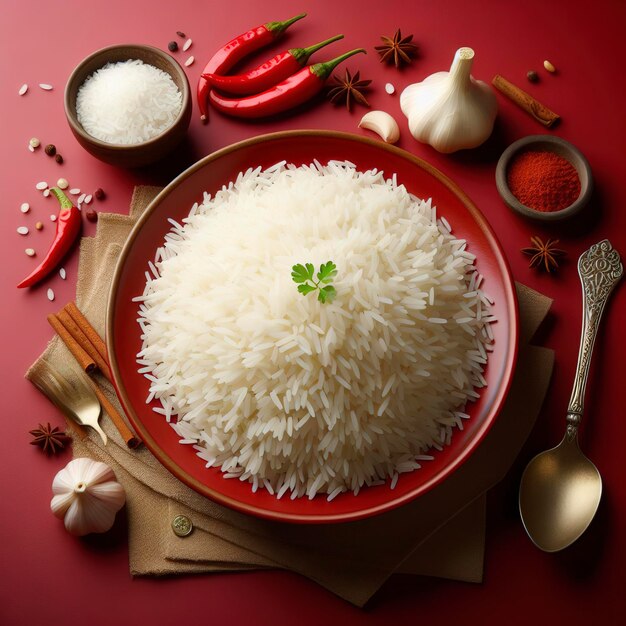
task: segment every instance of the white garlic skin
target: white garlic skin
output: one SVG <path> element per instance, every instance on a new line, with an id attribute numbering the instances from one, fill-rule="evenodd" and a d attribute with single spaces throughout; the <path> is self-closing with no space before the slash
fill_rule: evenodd
<path id="1" fill-rule="evenodd" d="M 410 132 L 417 141 L 429 144 L 441 153 L 451 153 L 461 149 L 472 148 L 481 144 L 490 136 L 494 125 L 498 107 L 495 94 L 486 83 L 474 79 L 470 74 L 474 53 L 470 48 L 461 48 L 457 51 L 449 72 L 439 72 L 431 75 L 421 82 L 409 86 L 401 93 L 400 102 L 402 111 L 408 118 Z"/>
<path id="2" fill-rule="evenodd" d="M 364 115 L 359 123 L 359 128 L 367 129 L 376 133 L 387 143 L 393 144 L 397 142 L 400 136 L 400 131 L 396 121 L 388 112 L 378 110 L 368 112 Z"/>
<path id="3" fill-rule="evenodd" d="M 73 535 L 80 536 L 92 533 L 102 533 L 108 531 L 113 525 L 116 513 L 122 508 L 125 502 L 125 492 L 121 484 L 117 482 L 112 469 L 106 464 L 87 458 L 76 458 L 57 474 L 53 480 L 52 489 L 54 496 L 51 501 L 51 509 L 53 514 L 64 521 L 66 529 Z"/>

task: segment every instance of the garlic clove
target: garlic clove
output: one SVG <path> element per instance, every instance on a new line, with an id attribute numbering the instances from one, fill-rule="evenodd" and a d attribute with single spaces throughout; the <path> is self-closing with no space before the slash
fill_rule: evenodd
<path id="1" fill-rule="evenodd" d="M 76 511 L 77 512 L 76 519 L 68 521 L 68 515 L 65 516 L 65 525 L 69 532 L 80 536 L 91 533 L 100 533 L 108 531 L 114 524 L 117 508 L 113 509 L 109 504 L 98 499 L 88 492 L 82 497 L 76 499 L 77 506 Z"/>
<path id="2" fill-rule="evenodd" d="M 395 119 L 387 112 L 379 110 L 375 110 L 369 112 L 364 115 L 359 123 L 358 127 L 370 130 L 376 133 L 387 143 L 393 144 L 398 141 L 400 134 L 399 128 Z"/>
<path id="3" fill-rule="evenodd" d="M 53 514 L 58 517 L 62 519 L 67 511 L 69 509 L 75 498 L 73 492 L 70 490 L 66 492 L 55 496 L 54 496 L 51 502 L 51 509 Z"/>
<path id="4" fill-rule="evenodd" d="M 112 506 L 122 507 L 125 501 L 125 493 L 123 488 L 119 483 L 112 481 L 94 485 L 89 488 L 89 493 L 95 497 L 99 501 Z"/>
<path id="5" fill-rule="evenodd" d="M 115 476 L 110 467 L 103 463 L 91 464 L 86 467 L 82 479 L 85 482 L 89 485 L 96 485 L 108 481 L 115 480 Z"/>
<path id="6" fill-rule="evenodd" d="M 82 536 L 94 532 L 105 532 L 112 527 L 115 519 L 115 512 L 106 504 L 92 497 L 87 493 L 81 497 L 75 498 L 70 507 L 65 514 L 64 519 L 64 524 L 69 533 L 76 536 Z"/>
<path id="7" fill-rule="evenodd" d="M 83 501 L 78 498 L 74 498 L 70 506 L 63 517 L 65 528 L 71 534 L 77 536 L 82 536 L 87 534 L 86 529 L 90 526 L 88 520 L 86 520 L 86 508 Z"/>

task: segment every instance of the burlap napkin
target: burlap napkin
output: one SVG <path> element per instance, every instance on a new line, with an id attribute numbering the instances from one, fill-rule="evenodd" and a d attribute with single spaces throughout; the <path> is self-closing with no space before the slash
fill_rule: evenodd
<path id="1" fill-rule="evenodd" d="M 363 605 L 394 570 L 477 582 L 482 579 L 485 520 L 485 492 L 504 476 L 531 429 L 545 395 L 553 364 L 553 352 L 527 343 L 547 313 L 551 300 L 518 284 L 522 328 L 518 366 L 514 382 L 502 414 L 479 449 L 454 477 L 414 502 L 389 513 L 356 523 L 322 526 L 287 525 L 249 517 L 213 503 L 180 483 L 145 449 L 129 451 L 106 417 L 100 420 L 111 440 L 105 449 L 91 432 L 74 441 L 74 455 L 97 458 L 111 465 L 127 492 L 130 567 L 132 575 L 156 575 L 280 567 L 301 573 L 357 605 Z M 158 188 L 140 187 L 135 190 L 129 216 L 101 213 L 96 238 L 84 238 L 81 244 L 77 296 L 78 305 L 98 331 L 103 334 L 106 299 L 115 263 L 131 226 L 157 192 Z M 31 379 L 46 361 L 70 377 L 76 365 L 63 344 L 54 339 L 26 375 Z M 183 539 L 172 533 L 171 520 L 178 514 L 186 514 L 194 523 L 194 532 Z M 104 382 L 106 394 L 117 403 L 113 389 Z"/>

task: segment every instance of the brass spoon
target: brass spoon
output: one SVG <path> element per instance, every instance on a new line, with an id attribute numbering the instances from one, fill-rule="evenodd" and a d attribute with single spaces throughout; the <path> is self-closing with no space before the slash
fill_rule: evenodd
<path id="1" fill-rule="evenodd" d="M 619 254 L 612 247 L 608 240 L 603 240 L 582 254 L 578 262 L 578 270 L 582 285 L 583 297 L 583 317 L 580 346 L 574 384 L 568 408 L 566 433 L 559 445 L 534 457 L 524 471 L 520 485 L 519 506 L 522 521 L 529 536 L 535 545 L 544 551 L 551 552 L 562 550 L 579 538 L 589 525 L 597 511 L 602 491 L 602 480 L 597 468 L 581 451 L 578 444 L 577 433 L 583 412 L 585 391 L 596 334 L 604 307 L 611 292 L 623 274 L 623 268 Z"/>

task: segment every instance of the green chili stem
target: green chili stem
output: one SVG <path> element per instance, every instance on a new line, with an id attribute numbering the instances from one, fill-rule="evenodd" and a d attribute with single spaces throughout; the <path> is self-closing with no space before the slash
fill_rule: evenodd
<path id="1" fill-rule="evenodd" d="M 290 26 L 297 21 L 303 18 L 308 14 L 302 13 L 298 15 L 287 20 L 281 22 L 277 21 L 266 23 L 265 27 L 276 36 L 280 35 L 284 31 Z"/>
<path id="2" fill-rule="evenodd" d="M 304 48 L 294 48 L 289 50 L 289 53 L 297 60 L 300 65 L 304 65 L 312 54 L 323 47 L 344 37 L 344 35 L 340 34 L 314 45 Z"/>
<path id="3" fill-rule="evenodd" d="M 320 80 L 325 81 L 339 64 L 348 58 L 358 53 L 366 53 L 366 49 L 360 48 L 348 52 L 330 61 L 316 64 L 310 66 L 311 72 L 317 76 Z"/>
<path id="4" fill-rule="evenodd" d="M 70 209 L 74 206 L 72 202 L 61 189 L 56 187 L 51 187 L 50 191 L 55 197 L 59 201 L 61 209 Z"/>

